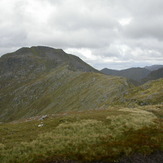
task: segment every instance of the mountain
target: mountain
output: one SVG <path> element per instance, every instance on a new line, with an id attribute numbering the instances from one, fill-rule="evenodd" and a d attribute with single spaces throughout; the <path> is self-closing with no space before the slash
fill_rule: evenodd
<path id="1" fill-rule="evenodd" d="M 151 80 L 155 80 L 158 79 L 163 78 L 163 68 L 160 68 L 160 69 L 153 71 L 149 74 L 148 75 L 147 77 L 142 80 L 143 83 L 144 81 L 144 83 Z"/>
<path id="2" fill-rule="evenodd" d="M 98 72 L 97 70 L 93 68 L 77 57 L 66 53 L 62 50 L 38 46 L 39 47 L 21 48 L 15 52 L 4 55 L 0 59 L 0 121 L 10 121 L 22 118 L 27 118 L 32 116 L 62 112 L 76 110 L 81 110 L 98 109 L 108 107 L 114 101 L 118 101 L 123 99 L 123 96 L 133 85 L 125 79 L 121 77 L 107 76 Z"/>
<path id="3" fill-rule="evenodd" d="M 100 71 L 103 73 L 109 75 L 117 76 L 121 76 L 135 81 L 139 82 L 144 78 L 150 73 L 150 71 L 144 68 L 139 68 L 139 67 L 137 68 L 132 68 L 121 70 L 114 70 L 105 68 Z"/>
<path id="4" fill-rule="evenodd" d="M 153 65 L 151 66 L 145 66 L 144 68 L 148 70 L 153 71 L 157 70 L 161 68 L 163 68 L 163 65 Z"/>
<path id="5" fill-rule="evenodd" d="M 79 57 L 72 55 L 68 55 L 61 49 L 55 49 L 47 47 L 39 46 L 38 47 L 24 48 L 22 48 L 13 53 L 10 53 L 2 56 L 0 62 L 1 70 L 0 68 L 0 73 L 10 72 L 12 68 L 12 70 L 13 72 L 22 71 L 22 69 L 26 69 L 27 70 L 23 73 L 28 74 L 32 69 L 36 72 L 39 72 L 46 71 L 52 68 L 56 68 L 58 65 L 62 65 L 65 64 L 69 66 L 69 69 L 74 70 L 79 70 L 85 72 L 97 72 L 97 70 L 96 70 L 89 65 L 82 61 Z M 25 68 L 29 67 L 28 68 L 28 69 Z M 30 68 L 29 66 L 30 64 Z"/>
<path id="6" fill-rule="evenodd" d="M 19 78 L 23 82 L 32 80 L 33 79 L 40 75 L 44 72 L 49 72 L 51 69 L 56 68 L 59 66 L 67 65 L 69 70 L 77 70 L 85 72 L 97 72 L 97 70 L 96 70 L 84 62 L 79 58 L 75 56 L 71 55 L 67 55 L 63 50 L 59 49 L 55 49 L 47 47 L 43 47 L 39 46 L 38 47 L 24 48 L 22 48 L 13 53 L 10 53 L 5 55 L 0 58 L 0 85 L 1 87 L 5 87 L 9 84 L 11 84 L 11 79 L 13 83 Z"/>

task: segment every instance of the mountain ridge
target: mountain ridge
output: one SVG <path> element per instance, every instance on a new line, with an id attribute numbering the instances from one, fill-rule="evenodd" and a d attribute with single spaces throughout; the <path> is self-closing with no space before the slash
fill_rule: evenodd
<path id="1" fill-rule="evenodd" d="M 163 74 L 161 70 L 163 67 L 163 65 L 154 65 L 150 66 L 146 66 L 142 68 L 140 67 L 135 67 L 126 69 L 118 70 L 111 69 L 105 68 L 101 70 L 101 72 L 107 75 L 120 76 L 125 77 L 129 79 L 134 83 L 137 85 L 143 84 L 144 83 L 150 80 L 155 80 L 163 77 Z"/>
<path id="2" fill-rule="evenodd" d="M 90 66 L 77 57 L 67 54 L 61 50 L 45 47 L 33 47 L 31 48 L 22 48 L 12 53 L 10 53 L 0 58 L 0 121 L 11 121 L 22 118 L 27 118 L 42 114 L 50 114 L 74 110 L 81 110 L 98 109 L 107 107 L 114 101 L 122 100 L 124 94 L 133 85 L 124 78 L 120 77 L 106 76 Z"/>
<path id="3" fill-rule="evenodd" d="M 150 71 L 144 68 L 141 68 L 137 67 L 135 68 L 131 68 L 122 70 L 118 70 L 108 69 L 106 68 L 101 70 L 102 73 L 109 75 L 120 76 L 125 77 L 129 79 L 135 80 L 135 81 L 139 82 L 150 73 Z"/>
<path id="4" fill-rule="evenodd" d="M 153 71 L 157 70 L 161 68 L 163 68 L 163 65 L 153 65 L 149 66 L 145 66 L 144 68 L 149 69 L 147 70 Z"/>

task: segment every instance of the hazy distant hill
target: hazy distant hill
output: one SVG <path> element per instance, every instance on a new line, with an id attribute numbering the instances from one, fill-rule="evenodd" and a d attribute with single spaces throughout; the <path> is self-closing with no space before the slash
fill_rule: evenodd
<path id="1" fill-rule="evenodd" d="M 145 66 L 144 68 L 149 70 L 152 71 L 159 70 L 157 69 L 163 68 L 163 65 L 153 65 L 151 66 Z"/>
<path id="2" fill-rule="evenodd" d="M 79 58 L 75 56 L 67 54 L 62 50 L 38 46 L 40 47 L 22 48 L 13 53 L 7 54 L 0 58 L 0 121 L 9 121 L 25 117 L 30 117 L 35 115 L 60 112 L 74 110 L 80 110 L 97 109 L 106 107 L 116 100 L 117 101 L 123 98 L 124 93 L 130 89 L 131 85 L 126 79 L 119 77 L 108 76 L 101 74 L 96 70 L 84 62 Z"/>
<path id="3" fill-rule="evenodd" d="M 150 71 L 144 68 L 131 68 L 123 70 L 115 70 L 104 68 L 106 69 L 102 69 L 101 72 L 105 73 L 103 74 L 118 76 L 126 77 L 126 78 L 137 81 L 138 82 L 139 82 L 144 78 L 150 73 Z"/>
<path id="4" fill-rule="evenodd" d="M 151 71 L 150 75 L 149 73 L 147 77 L 142 80 L 142 82 L 146 82 L 150 80 L 154 80 L 158 79 L 163 78 L 163 68 L 160 68 L 160 69 L 153 71 Z"/>

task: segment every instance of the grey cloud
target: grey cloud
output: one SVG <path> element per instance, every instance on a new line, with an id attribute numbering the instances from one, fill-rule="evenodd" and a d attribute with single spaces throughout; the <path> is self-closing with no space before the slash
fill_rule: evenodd
<path id="1" fill-rule="evenodd" d="M 159 63 L 159 64 L 163 63 L 163 45 L 162 47 L 163 39 L 163 0 L 124 0 L 126 1 L 118 0 L 67 0 L 37 0 L 33 1 L 27 0 L 2 0 L 0 3 L 0 55 L 24 46 L 43 45 L 51 46 L 55 48 L 61 48 L 65 49 L 72 48 L 80 50 L 82 47 L 90 50 L 92 54 L 92 60 L 84 54 L 78 53 L 74 50 L 74 53 L 97 68 L 107 67 L 111 66 L 115 68 L 119 68 L 138 65 L 139 66 Z M 124 25 L 119 22 L 124 19 L 132 19 L 129 23 Z"/>
<path id="2" fill-rule="evenodd" d="M 155 38 L 161 40 L 163 40 L 163 24 L 162 19 L 163 21 L 163 15 L 162 17 L 152 18 L 148 18 L 134 19 L 131 23 L 131 24 L 126 27 L 124 27 L 123 31 L 126 36 L 130 37 L 134 37 L 135 39 L 140 38 Z"/>

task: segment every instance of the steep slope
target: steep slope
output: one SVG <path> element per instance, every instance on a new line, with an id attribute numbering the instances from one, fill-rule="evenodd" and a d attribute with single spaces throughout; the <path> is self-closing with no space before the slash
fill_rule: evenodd
<path id="1" fill-rule="evenodd" d="M 67 54 L 61 50 L 54 49 L 46 47 L 33 47 L 31 48 L 23 48 L 13 53 L 2 56 L 0 60 L 0 121 L 10 121 L 21 118 L 25 118 L 37 115 L 44 114 L 54 113 L 73 110 L 78 110 L 97 109 L 107 107 L 114 101 L 120 100 L 129 88 L 130 90 L 131 84 L 126 81 L 126 79 L 119 77 L 107 76 L 100 73 L 77 57 Z"/>
<path id="2" fill-rule="evenodd" d="M 131 68 L 123 70 L 115 70 L 104 68 L 106 69 L 102 69 L 101 72 L 105 73 L 103 74 L 118 76 L 126 77 L 126 78 L 139 82 L 144 78 L 150 73 L 150 71 L 144 68 Z"/>
<path id="3" fill-rule="evenodd" d="M 153 71 L 149 74 L 146 78 L 142 79 L 142 83 L 143 81 L 144 83 L 150 80 L 156 80 L 162 78 L 163 78 L 163 68 L 160 68 L 160 69 Z"/>

